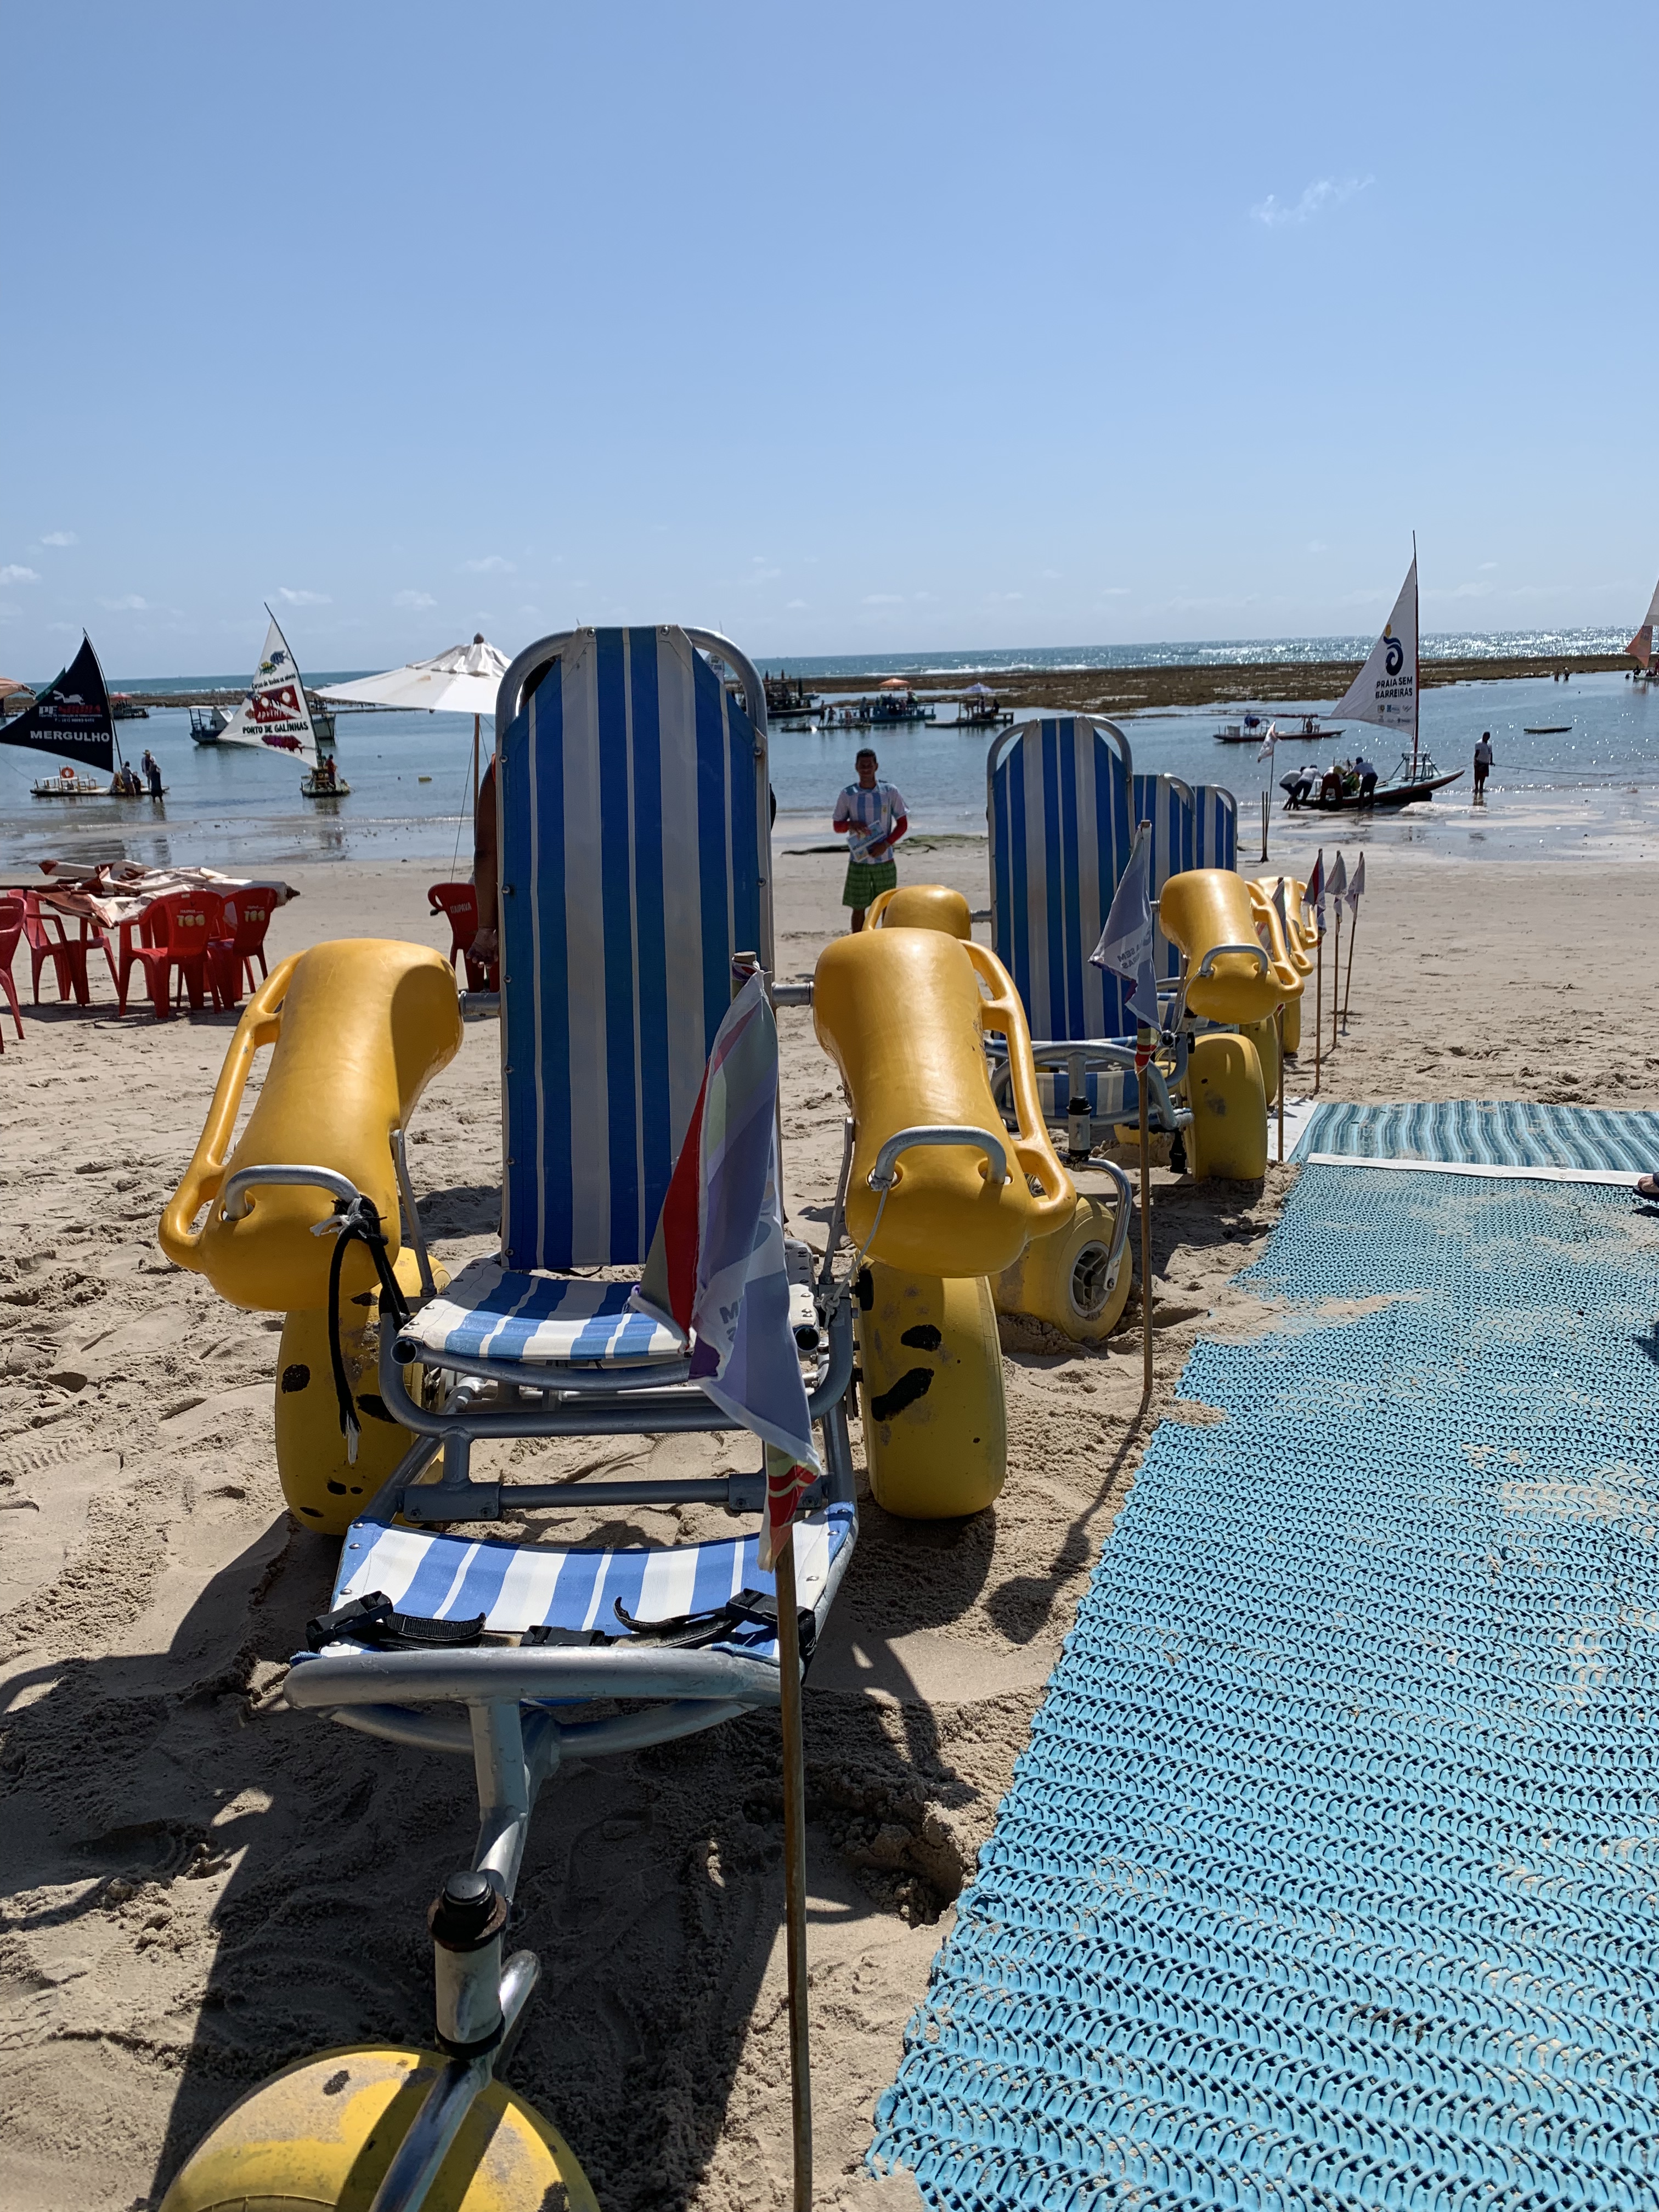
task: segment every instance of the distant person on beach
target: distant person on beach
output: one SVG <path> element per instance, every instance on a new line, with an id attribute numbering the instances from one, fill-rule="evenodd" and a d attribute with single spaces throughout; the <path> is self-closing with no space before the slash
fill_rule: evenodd
<path id="1" fill-rule="evenodd" d="M 1474 788 L 1473 803 L 1482 805 L 1486 805 L 1486 787 L 1489 772 L 1493 763 L 1494 757 L 1489 732 L 1484 732 L 1474 750 Z"/>
<path id="2" fill-rule="evenodd" d="M 878 781 L 878 761 L 873 750 L 865 747 L 856 756 L 857 782 L 843 788 L 836 804 L 832 827 L 849 838 L 849 859 L 842 903 L 852 910 L 851 930 L 855 933 L 863 929 L 866 908 L 881 892 L 896 888 L 898 876 L 892 850 L 908 829 L 904 798 L 894 786 Z"/>
<path id="3" fill-rule="evenodd" d="M 161 771 L 159 763 L 147 747 L 142 757 L 143 774 L 148 781 L 149 794 L 153 799 L 160 799 L 162 795 Z"/>
<path id="4" fill-rule="evenodd" d="M 1356 757 L 1353 766 L 1359 781 L 1359 804 L 1363 806 L 1374 805 L 1375 792 L 1378 779 L 1378 770 L 1362 753 Z"/>

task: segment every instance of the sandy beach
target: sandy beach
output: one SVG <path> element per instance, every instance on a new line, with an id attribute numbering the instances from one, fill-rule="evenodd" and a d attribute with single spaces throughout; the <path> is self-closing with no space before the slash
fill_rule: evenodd
<path id="1" fill-rule="evenodd" d="M 277 2064 L 335 2042 L 421 2039 L 430 2007 L 425 1905 L 471 1845 L 471 1777 L 459 1764 L 365 1739 L 285 1707 L 285 1665 L 330 1589 L 337 1546 L 289 1524 L 270 1442 L 276 1319 L 237 1312 L 160 1255 L 155 1222 L 192 1146 L 235 1018 L 118 1021 L 106 975 L 90 1013 L 43 1003 L 0 1062 L 8 1142 L 0 1171 L 0 2148 L 13 2212 L 142 2212 L 216 2114 Z M 1197 1334 L 1271 1328 L 1273 1314 L 1229 1285 L 1270 1229 L 1294 1170 L 1270 1169 L 1265 1189 L 1158 1181 L 1154 1220 L 1157 1398 L 1140 1419 L 1139 1335 L 1090 1353 L 1006 1345 L 1011 1468 L 998 1507 L 966 1523 L 901 1524 L 865 1501 L 858 1553 L 806 1692 L 817 2200 L 826 2208 L 914 2204 L 911 2185 L 862 2177 L 872 2116 L 1091 1569 Z M 519 1896 L 518 1927 L 544 1975 L 509 2077 L 566 2132 L 608 2212 L 786 2205 L 788 2167 L 778 1729 L 758 1719 L 569 1772 L 543 1797 Z M 1519 1097 L 1629 1107 L 1659 1102 L 1659 1010 L 1629 973 L 1654 902 L 1644 870 L 1575 862 L 1455 864 L 1402 845 L 1370 852 L 1348 1033 L 1326 1063 L 1322 1096 L 1354 1100 Z M 410 1156 L 434 1245 L 450 1266 L 492 1245 L 500 1177 L 496 1024 L 483 1020 L 420 1109 Z M 301 896 L 272 921 L 272 957 L 341 933 L 447 941 L 422 894 L 436 866 L 412 860 L 286 867 Z M 804 1012 L 783 1013 L 786 1167 L 791 1212 L 817 1236 L 840 1158 L 840 1092 Z M 778 968 L 803 975 L 839 922 L 840 861 L 779 839 Z M 746 1438 L 491 1446 L 499 1463 L 746 1465 Z M 987 906 L 984 842 L 962 838 L 912 854 L 907 879 L 948 881 Z M 696 1515 L 654 1511 L 591 1525 L 634 1541 L 697 1531 Z M 1275 834 L 1274 860 L 1310 858 L 1318 826 Z"/>

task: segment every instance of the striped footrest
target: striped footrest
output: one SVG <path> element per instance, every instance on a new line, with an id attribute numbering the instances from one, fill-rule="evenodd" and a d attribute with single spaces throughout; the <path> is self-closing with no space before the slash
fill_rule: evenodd
<path id="1" fill-rule="evenodd" d="M 477 1260 L 462 1269 L 445 1292 L 426 1302 L 411 1317 L 401 1337 L 420 1355 L 438 1362 L 445 1356 L 531 1364 L 573 1363 L 634 1363 L 680 1358 L 686 1348 L 677 1333 L 630 1307 L 631 1284 L 509 1271 L 493 1257 Z"/>
<path id="2" fill-rule="evenodd" d="M 489 1634 L 520 1634 L 538 1625 L 625 1635 L 615 1603 L 639 1621 L 662 1621 L 714 1610 L 744 1589 L 772 1590 L 773 1577 L 757 1567 L 757 1534 L 664 1548 L 592 1549 L 507 1545 L 359 1521 L 346 1533 L 332 1605 L 379 1591 L 400 1612 L 428 1619 L 466 1620 L 483 1615 Z M 833 1506 L 797 1522 L 796 1559 L 799 1601 L 803 1608 L 816 1610 L 836 1560 L 853 1534 L 854 1513 L 849 1506 Z M 775 1636 L 763 1626 L 742 1625 L 716 1646 L 776 1663 Z"/>

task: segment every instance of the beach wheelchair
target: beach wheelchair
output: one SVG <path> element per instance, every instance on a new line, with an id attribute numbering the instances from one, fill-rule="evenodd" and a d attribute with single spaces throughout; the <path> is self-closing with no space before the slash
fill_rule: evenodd
<path id="1" fill-rule="evenodd" d="M 981 947 L 993 1012 L 964 948 L 921 930 L 836 941 L 811 984 L 774 985 L 764 687 L 738 648 L 712 632 L 638 628 L 562 633 L 526 650 L 503 678 L 497 717 L 503 1170 L 500 1248 L 445 1280 L 425 1248 L 403 1141 L 422 1091 L 460 1047 L 461 1018 L 449 962 L 428 948 L 361 939 L 318 946 L 276 969 L 245 1008 L 193 1160 L 161 1223 L 162 1248 L 242 1306 L 286 1314 L 277 1390 L 279 1474 L 297 1519 L 343 1540 L 334 1587 L 287 1680 L 289 1702 L 392 1743 L 471 1759 L 480 1809 L 476 1849 L 431 1910 L 437 2051 L 369 2045 L 303 2061 L 234 2106 L 174 2179 L 165 2212 L 282 2201 L 373 2208 L 592 2206 L 592 2193 L 558 2132 L 500 2081 L 538 1965 L 505 1943 L 532 1810 L 541 1786 L 569 1759 L 654 1744 L 778 1705 L 785 1648 L 811 1655 L 854 1550 L 858 1516 L 847 1415 L 856 1305 L 868 1309 L 873 1255 L 981 1285 L 1075 1200 L 1038 1111 L 1025 1020 L 1012 985 Z M 820 1448 L 781 1575 L 760 1567 L 762 1530 L 660 1547 L 494 1540 L 490 1525 L 527 1510 L 692 1505 L 761 1518 L 767 1471 L 544 1481 L 480 1477 L 473 1448 L 493 1440 L 769 1430 L 751 1401 L 740 1421 L 696 1364 L 701 1348 L 635 1288 L 685 1203 L 684 1140 L 716 1074 L 709 1058 L 746 1002 L 771 1040 L 771 1092 L 751 1091 L 744 1110 L 777 1172 L 775 1002 L 808 1005 L 848 1091 L 842 1169 L 822 1253 L 781 1236 L 775 1318 Z M 985 1504 L 984 1455 L 952 1462 L 956 1426 L 922 1430 L 919 1489 L 889 1488 L 894 1510 L 963 1513 Z M 960 1342 L 935 1329 L 924 1358 L 948 1370 L 934 1412 L 1001 1395 L 994 1326 Z M 1022 1127 L 1010 1139 L 990 1091 L 983 1040 L 997 1024 Z M 262 1047 L 275 1048 L 263 1090 L 239 1139 L 233 1135 L 247 1073 Z"/>

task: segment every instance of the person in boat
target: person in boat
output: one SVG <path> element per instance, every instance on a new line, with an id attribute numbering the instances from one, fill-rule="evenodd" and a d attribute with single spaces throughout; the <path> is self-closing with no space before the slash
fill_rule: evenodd
<path id="1" fill-rule="evenodd" d="M 320 758 L 313 778 L 317 785 L 325 791 L 332 791 L 337 788 L 337 780 L 334 760 L 331 755 Z"/>
<path id="2" fill-rule="evenodd" d="M 1376 788 L 1378 780 L 1378 770 L 1363 754 L 1356 757 L 1353 765 L 1358 779 L 1358 795 L 1360 806 L 1374 806 Z"/>
<path id="3" fill-rule="evenodd" d="M 147 746 L 142 757 L 142 771 L 148 783 L 149 793 L 152 799 L 160 799 L 162 795 L 161 771 L 159 763 Z"/>
<path id="4" fill-rule="evenodd" d="M 843 788 L 835 805 L 833 830 L 849 838 L 849 857 L 842 903 L 852 910 L 851 931 L 861 932 L 868 904 L 884 890 L 895 889 L 898 879 L 893 850 L 908 829 L 905 800 L 896 787 L 879 781 L 878 757 L 866 746 L 856 755 L 857 781 Z"/>
<path id="5" fill-rule="evenodd" d="M 1489 732 L 1484 731 L 1474 753 L 1474 804 L 1485 806 L 1486 802 L 1486 786 L 1494 757 Z"/>

